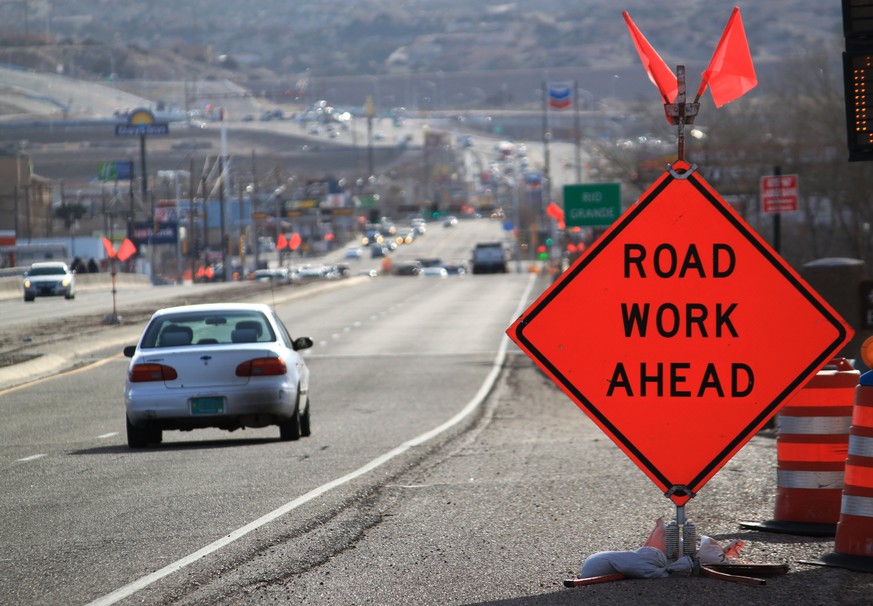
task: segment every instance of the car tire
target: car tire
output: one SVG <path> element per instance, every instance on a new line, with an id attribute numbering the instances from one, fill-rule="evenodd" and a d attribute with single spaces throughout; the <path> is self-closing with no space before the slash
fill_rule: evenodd
<path id="1" fill-rule="evenodd" d="M 298 407 L 295 407 L 295 411 L 291 417 L 279 423 L 280 435 L 280 441 L 297 441 L 301 436 L 301 420 Z"/>
<path id="2" fill-rule="evenodd" d="M 309 398 L 307 398 L 307 404 L 305 412 L 300 416 L 300 420 L 301 436 L 307 437 L 311 435 L 310 416 L 310 411 L 311 405 Z"/>
<path id="3" fill-rule="evenodd" d="M 33 302 L 35 298 L 32 296 L 26 296 L 25 294 L 24 299 L 24 301 L 27 302 Z"/>
<path id="4" fill-rule="evenodd" d="M 145 448 L 153 441 L 154 431 L 144 427 L 140 427 L 133 425 L 127 418 L 126 422 L 127 426 L 127 438 L 128 446 L 133 449 L 138 449 Z M 160 435 L 160 430 L 158 430 L 158 434 Z"/>
<path id="5" fill-rule="evenodd" d="M 65 295 L 65 299 L 70 300 L 74 299 L 75 297 L 75 293 L 67 292 Z"/>

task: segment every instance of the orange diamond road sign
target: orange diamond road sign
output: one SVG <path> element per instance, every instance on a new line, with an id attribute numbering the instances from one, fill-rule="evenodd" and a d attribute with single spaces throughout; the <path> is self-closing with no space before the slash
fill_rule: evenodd
<path id="1" fill-rule="evenodd" d="M 684 505 L 777 411 L 781 405 L 840 350 L 852 336 L 852 330 L 688 164 L 678 161 L 506 331 L 519 347 L 678 505 Z"/>

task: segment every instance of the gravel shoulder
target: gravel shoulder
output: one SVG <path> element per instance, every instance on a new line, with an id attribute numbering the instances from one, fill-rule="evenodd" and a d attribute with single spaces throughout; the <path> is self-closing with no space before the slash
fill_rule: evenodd
<path id="1" fill-rule="evenodd" d="M 622 605 L 652 604 L 845 605 L 869 604 L 873 589 L 873 575 L 799 563 L 833 551 L 833 540 L 743 530 L 738 522 L 773 519 L 776 455 L 774 434 L 760 433 L 717 474 L 685 508 L 701 535 L 708 535 L 723 545 L 736 538 L 746 541 L 741 555 L 750 562 L 789 563 L 789 574 L 769 579 L 766 586 L 752 586 L 699 577 L 624 581 L 571 589 L 562 588 L 562 579 L 573 577 L 586 556 L 599 551 L 632 550 L 642 545 L 658 517 L 673 520 L 676 509 L 594 424 L 520 353 L 510 354 L 506 368 L 478 420 L 398 475 L 389 476 L 376 492 L 348 503 L 320 526 L 301 536 L 283 540 L 177 602 L 187 604 L 253 605 L 318 604 L 412 604 L 567 605 L 582 602 Z"/>

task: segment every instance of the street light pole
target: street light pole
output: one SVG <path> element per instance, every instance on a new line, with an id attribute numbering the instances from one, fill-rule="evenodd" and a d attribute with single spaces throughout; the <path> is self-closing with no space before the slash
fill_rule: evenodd
<path id="1" fill-rule="evenodd" d="M 516 273 L 521 273 L 521 250 L 520 237 L 521 233 L 520 224 L 520 196 L 519 171 L 520 169 L 517 152 L 514 155 L 514 166 L 513 168 L 514 180 L 513 201 L 514 215 L 513 221 L 515 229 L 515 246 L 516 268 Z"/>
<path id="2" fill-rule="evenodd" d="M 373 139 L 373 119 L 375 115 L 375 108 L 372 96 L 368 96 L 365 103 L 365 112 L 367 119 L 367 132 L 368 136 L 367 143 L 368 147 L 367 158 L 368 162 L 367 167 L 367 180 L 374 176 Z"/>

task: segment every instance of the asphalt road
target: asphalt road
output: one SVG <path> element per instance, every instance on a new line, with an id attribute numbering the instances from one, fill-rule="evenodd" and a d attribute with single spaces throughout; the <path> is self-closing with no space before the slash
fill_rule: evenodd
<path id="1" fill-rule="evenodd" d="M 163 446 L 133 453 L 124 444 L 120 383 L 126 365 L 116 346 L 103 346 L 74 361 L 79 370 L 0 391 L 0 478 L 0 604 L 177 604 L 202 605 L 319 604 L 610 604 L 869 604 L 873 585 L 870 575 L 798 563 L 832 551 L 834 541 L 742 530 L 737 523 L 772 518 L 775 487 L 774 435 L 757 435 L 685 508 L 700 532 L 725 544 L 736 537 L 747 541 L 741 554 L 750 561 L 788 563 L 792 570 L 761 588 L 701 578 L 624 581 L 569 590 L 560 581 L 573 576 L 586 556 L 602 550 L 633 550 L 642 544 L 658 517 L 672 518 L 675 510 L 643 474 L 590 421 L 521 354 L 507 344 L 502 331 L 546 283 L 526 274 L 439 280 L 394 277 L 352 281 L 328 289 L 275 296 L 273 303 L 294 335 L 308 334 L 317 342 L 307 359 L 313 374 L 313 436 L 294 443 L 279 443 L 276 431 L 167 433 Z M 427 251 L 448 255 L 463 249 L 485 223 L 434 234 Z M 680 449 L 688 436 L 664 436 Z"/>

